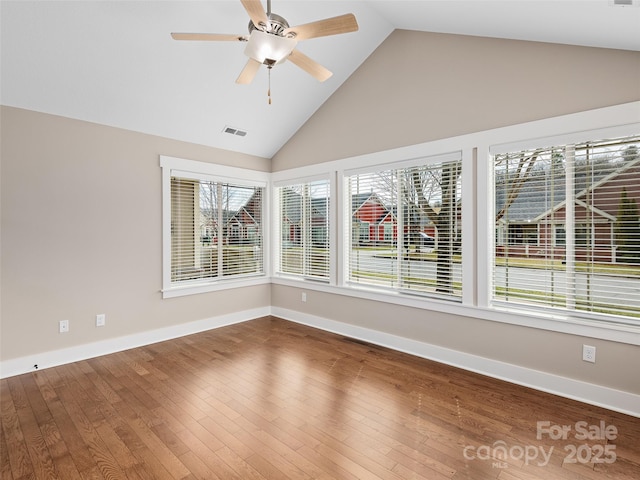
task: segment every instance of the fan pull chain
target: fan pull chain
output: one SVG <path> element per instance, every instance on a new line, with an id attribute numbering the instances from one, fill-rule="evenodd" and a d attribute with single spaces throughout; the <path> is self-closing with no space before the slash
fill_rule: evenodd
<path id="1" fill-rule="evenodd" d="M 268 103 L 270 106 L 272 102 L 271 95 L 271 68 L 268 68 L 268 93 L 267 91 L 268 99 Z"/>

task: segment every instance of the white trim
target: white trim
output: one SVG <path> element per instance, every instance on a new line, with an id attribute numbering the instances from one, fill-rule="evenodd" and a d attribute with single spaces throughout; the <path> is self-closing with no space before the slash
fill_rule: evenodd
<path id="1" fill-rule="evenodd" d="M 640 418 L 640 395 L 614 389 L 548 373 L 471 354 L 370 329 L 278 307 L 272 307 L 272 315 L 286 320 L 357 339 L 473 372 L 556 395 L 630 415 Z"/>
<path id="2" fill-rule="evenodd" d="M 576 203 L 595 212 L 599 215 L 607 218 L 612 221 L 616 221 L 616 217 L 592 206 L 578 199 L 587 195 L 587 193 L 592 192 L 619 176 L 625 173 L 629 170 L 637 166 L 640 162 L 640 158 L 626 163 L 611 173 L 602 178 L 595 183 L 591 184 L 573 196 Z M 543 212 L 532 220 L 534 222 L 538 222 L 543 219 L 551 213 L 555 213 L 565 207 L 567 201 L 565 199 L 553 208 Z M 640 124 L 638 124 L 638 129 L 636 132 L 640 129 Z"/>
<path id="3" fill-rule="evenodd" d="M 338 220 L 339 216 L 338 211 L 339 200 L 338 185 L 338 180 L 335 172 L 332 172 L 329 182 L 330 191 L 329 192 L 329 219 L 328 228 L 330 236 L 329 239 L 329 283 L 333 285 L 337 284 L 338 280 L 338 275 L 336 266 L 338 261 L 338 249 L 331 246 L 341 245 L 340 236 L 341 228 L 339 227 Z"/>
<path id="4" fill-rule="evenodd" d="M 162 283 L 163 289 L 171 284 L 171 197 L 171 169 L 162 167 L 161 170 L 162 181 L 161 185 L 162 195 L 161 203 L 162 207 L 162 238 Z M 164 157 L 160 156 L 160 163 L 162 166 Z"/>
<path id="5" fill-rule="evenodd" d="M 279 181 L 336 171 L 339 186 L 343 187 L 348 175 L 355 172 L 369 172 L 386 168 L 391 169 L 405 164 L 414 164 L 416 160 L 435 159 L 461 151 L 466 172 L 463 167 L 463 197 L 475 197 L 471 207 L 467 201 L 463 201 L 463 283 L 462 306 L 427 298 L 415 300 L 415 307 L 426 309 L 459 309 L 467 309 L 456 313 L 493 321 L 498 317 L 500 322 L 578 335 L 586 335 L 640 346 L 640 325 L 625 325 L 625 319 L 609 321 L 605 315 L 571 312 L 550 312 L 535 308 L 525 311 L 521 308 L 513 322 L 499 307 L 494 306 L 491 292 L 495 233 L 492 193 L 493 189 L 491 161 L 491 152 L 524 148 L 531 145 L 538 147 L 542 143 L 563 144 L 570 140 L 581 143 L 595 138 L 614 138 L 636 134 L 640 128 L 640 101 L 627 103 L 442 139 L 280 171 L 273 173 L 272 178 Z M 338 228 L 342 230 L 337 252 L 338 265 L 330 265 L 336 282 L 332 286 L 336 293 L 364 298 L 370 295 L 376 300 L 402 304 L 408 304 L 401 292 L 380 292 L 373 288 L 352 285 L 347 282 L 347 253 L 351 239 L 346 237 L 348 212 L 344 199 L 346 189 L 341 188 L 337 200 L 342 203 L 338 218 Z M 475 161 L 469 162 L 469 152 L 475 152 Z M 471 163 L 476 172 L 468 171 Z M 277 279 L 284 282 L 288 279 Z"/>
<path id="6" fill-rule="evenodd" d="M 589 211 L 593 212 L 599 216 L 603 217 L 613 222 L 616 222 L 616 217 L 600 209 L 588 204 L 581 200 L 575 198 L 575 204 L 579 205 Z M 580 224 L 580 222 L 577 223 Z"/>
<path id="7" fill-rule="evenodd" d="M 331 181 L 332 173 L 331 171 L 327 171 L 322 174 L 319 174 L 302 177 L 290 178 L 285 179 L 276 181 L 276 180 L 271 181 L 274 189 L 284 187 L 301 184 L 317 182 L 318 181 L 327 180 Z"/>
<path id="8" fill-rule="evenodd" d="M 161 168 L 162 184 L 162 287 L 161 291 L 163 299 L 268 283 L 270 271 L 270 228 L 272 219 L 270 215 L 270 173 L 235 167 L 160 155 L 159 162 Z M 236 186 L 255 188 L 261 188 L 263 193 L 261 198 L 262 220 L 261 230 L 262 245 L 262 272 L 238 277 L 217 277 L 201 281 L 183 282 L 173 283 L 171 277 L 171 180 L 173 176 L 195 180 L 201 180 L 232 184 Z M 219 253 L 219 260 L 223 254 Z"/>
<path id="9" fill-rule="evenodd" d="M 583 138 L 585 133 L 597 130 L 604 135 L 625 136 L 636 133 L 640 119 L 640 100 L 623 104 L 596 109 L 473 133 L 362 155 L 279 171 L 272 173 L 272 179 L 276 181 L 325 173 L 334 170 L 354 170 L 376 165 L 383 165 L 398 161 L 442 154 L 446 152 L 454 152 L 489 144 L 493 153 L 501 148 L 509 149 L 516 145 L 538 145 L 539 139 L 555 138 L 560 139 L 568 138 L 569 133 L 558 136 L 558 132 L 577 132 L 578 138 Z"/>
<path id="10" fill-rule="evenodd" d="M 477 262 L 476 251 L 474 248 L 474 240 L 478 238 L 476 216 L 473 208 L 479 203 L 477 199 L 476 176 L 477 164 L 475 151 L 471 149 L 466 149 L 462 152 L 461 171 L 461 179 L 462 183 L 461 194 L 461 203 L 462 207 L 461 216 L 461 233 L 462 237 L 461 252 L 462 263 L 472 266 L 468 268 L 462 268 L 461 276 L 462 288 L 462 303 L 466 305 L 477 305 L 477 295 L 476 297 L 477 286 L 476 282 L 477 274 L 476 266 Z"/>
<path id="11" fill-rule="evenodd" d="M 270 315 L 270 307 L 257 308 L 171 326 L 139 333 L 47 352 L 30 355 L 0 362 L 0 379 L 35 371 L 34 365 L 38 365 L 38 370 L 66 364 L 126 350 L 201 332 L 243 322 Z"/>
<path id="12" fill-rule="evenodd" d="M 491 285 L 495 251 L 495 202 L 481 202 L 477 200 L 490 198 L 493 190 L 493 169 L 487 144 L 479 144 L 477 148 L 476 161 L 476 208 L 474 214 L 476 221 L 476 288 L 476 306 L 486 309 L 491 305 L 492 290 Z M 489 254 L 486 252 L 494 252 Z"/>
<path id="13" fill-rule="evenodd" d="M 307 279 L 322 282 L 331 282 L 334 269 L 330 267 L 335 264 L 334 249 L 329 249 L 329 270 L 326 277 L 318 275 L 312 275 L 308 273 L 307 254 L 313 247 L 313 224 L 306 221 L 311 219 L 312 213 L 306 209 L 307 199 L 312 199 L 309 189 L 312 183 L 326 183 L 327 188 L 326 195 L 328 210 L 326 221 L 327 233 L 330 246 L 334 243 L 333 232 L 335 209 L 334 205 L 335 197 L 335 175 L 329 171 L 325 175 L 293 179 L 289 182 L 277 182 L 273 184 L 273 206 L 272 215 L 274 226 L 274 232 L 273 236 L 274 246 L 270 256 L 275 260 L 272 275 Z M 298 274 L 282 271 L 282 264 L 281 260 L 283 236 L 282 207 L 280 193 L 288 187 L 302 187 L 302 191 L 299 195 L 302 201 L 301 222 L 300 228 L 302 255 L 302 273 Z M 308 239 L 312 244 L 307 244 Z"/>
<path id="14" fill-rule="evenodd" d="M 172 177 L 183 179 L 198 181 L 203 181 L 226 184 L 240 184 L 245 187 L 256 187 L 263 188 L 267 186 L 267 181 L 263 180 L 257 180 L 220 175 L 214 175 L 207 173 L 201 173 L 189 171 L 185 171 L 176 169 L 169 169 Z"/>
<path id="15" fill-rule="evenodd" d="M 494 322 L 503 323 L 574 335 L 612 341 L 620 343 L 640 346 L 640 326 L 586 319 L 571 316 L 564 311 L 550 312 L 542 310 L 528 310 L 513 308 L 468 306 L 452 300 L 443 300 L 432 297 L 412 295 L 399 291 L 383 291 L 372 286 L 351 285 L 347 286 L 334 286 L 279 277 L 272 277 L 271 282 L 273 284 L 328 293 L 404 306 L 423 310 L 432 311 Z"/>
<path id="16" fill-rule="evenodd" d="M 334 285 L 344 285 L 349 277 L 349 264 L 348 259 L 352 244 L 351 224 L 350 220 L 352 215 L 351 208 L 352 210 L 351 202 L 338 201 L 336 207 L 337 211 L 336 220 L 336 232 L 337 236 L 334 237 L 336 241 L 336 259 L 337 263 L 334 268 L 336 271 Z M 348 178 L 345 176 L 343 171 L 336 171 L 336 199 L 346 198 L 349 192 Z"/>
<path id="17" fill-rule="evenodd" d="M 378 345 L 519 385 L 554 394 L 636 417 L 640 417 L 640 395 L 589 383 L 483 357 L 370 329 L 278 307 L 263 307 L 219 316 L 98 342 L 11 359 L 0 363 L 0 379 L 33 372 L 36 364 L 39 370 L 84 360 L 227 326 L 271 315 L 293 322 Z"/>
<path id="18" fill-rule="evenodd" d="M 393 170 L 404 169 L 419 166 L 423 166 L 442 163 L 461 161 L 463 153 L 459 148 L 453 151 L 435 154 L 427 154 L 412 158 L 406 158 L 402 160 L 396 160 L 387 163 L 363 166 L 356 168 L 351 168 L 344 171 L 344 176 L 353 176 L 362 174 L 375 173 L 382 170 Z"/>
<path id="19" fill-rule="evenodd" d="M 270 279 L 266 273 L 249 274 L 245 277 L 229 277 L 222 280 L 214 280 L 210 282 L 202 283 L 191 283 L 183 282 L 166 289 L 161 290 L 163 300 L 164 299 L 211 292 L 252 286 L 270 283 Z"/>
<path id="20" fill-rule="evenodd" d="M 282 230 L 281 221 L 281 207 L 278 187 L 271 183 L 268 196 L 270 201 L 268 215 L 269 215 L 270 229 L 269 239 L 271 247 L 269 257 L 270 257 L 269 270 L 264 270 L 272 277 L 277 274 L 281 266 L 280 264 L 281 246 Z"/>
<path id="21" fill-rule="evenodd" d="M 618 126 L 611 126 L 587 128 L 583 131 L 574 132 L 563 134 L 557 134 L 561 129 L 556 130 L 556 134 L 548 136 L 533 138 L 512 142 L 492 145 L 489 152 L 493 155 L 543 148 L 550 148 L 563 146 L 569 144 L 579 144 L 597 139 L 610 139 L 635 135 L 637 134 L 640 127 L 640 123 L 618 124 L 620 120 L 609 124 Z M 640 118 L 640 112 L 636 112 L 636 123 Z"/>
<path id="22" fill-rule="evenodd" d="M 265 186 L 268 182 L 270 178 L 270 173 L 261 171 L 218 164 L 160 155 L 160 166 L 164 169 L 178 172 L 185 175 L 189 173 L 196 175 L 195 179 L 201 178 L 205 176 L 216 179 L 219 181 L 234 181 L 241 180 L 250 182 L 254 182 L 258 186 Z"/>
<path id="23" fill-rule="evenodd" d="M 270 181 L 264 189 L 262 201 L 262 210 L 261 214 L 262 218 L 262 233 L 262 251 L 263 273 L 267 276 L 267 280 L 272 274 L 273 270 L 272 260 L 273 258 L 272 251 L 273 242 L 272 231 L 273 223 L 275 220 L 273 214 L 273 190 L 272 185 Z M 266 280 L 264 283 L 268 283 Z"/>

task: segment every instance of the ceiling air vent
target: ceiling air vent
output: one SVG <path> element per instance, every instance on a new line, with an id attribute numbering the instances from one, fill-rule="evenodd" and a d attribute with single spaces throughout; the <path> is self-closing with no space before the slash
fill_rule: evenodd
<path id="1" fill-rule="evenodd" d="M 633 6 L 637 7 L 640 6 L 640 0 L 610 0 L 610 5 L 615 6 L 629 7 Z"/>
<path id="2" fill-rule="evenodd" d="M 225 126 L 223 132 L 229 134 L 238 136 L 243 137 L 247 135 L 247 131 L 246 131 L 236 128 L 228 126 Z"/>

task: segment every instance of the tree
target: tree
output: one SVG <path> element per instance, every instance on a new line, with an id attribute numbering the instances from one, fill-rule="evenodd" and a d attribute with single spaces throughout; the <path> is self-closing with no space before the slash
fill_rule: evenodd
<path id="1" fill-rule="evenodd" d="M 460 185 L 461 165 L 459 161 L 442 164 L 439 168 L 417 167 L 406 169 L 403 181 L 403 194 L 406 204 L 405 212 L 407 217 L 410 232 L 419 228 L 419 218 L 425 216 L 429 218 L 435 226 L 437 234 L 437 250 L 436 291 L 449 294 L 453 293 L 453 257 L 455 246 L 459 244 L 458 231 L 456 227 L 460 203 Z"/>
<path id="2" fill-rule="evenodd" d="M 201 216 L 201 229 L 208 232 L 213 235 L 217 242 L 221 242 L 223 237 L 227 242 L 230 235 L 226 223 L 232 215 L 238 211 L 241 207 L 245 206 L 253 194 L 255 189 L 251 187 L 244 187 L 225 184 L 217 182 L 201 181 L 199 184 L 199 200 Z M 209 242 L 213 239 L 203 239 L 204 241 Z M 218 222 L 222 218 L 222 223 Z"/>
<path id="3" fill-rule="evenodd" d="M 624 162 L 629 162 L 635 160 L 640 154 L 637 144 L 633 144 L 628 146 L 623 150 L 622 154 L 622 158 Z"/>
<path id="4" fill-rule="evenodd" d="M 437 233 L 437 243 L 436 292 L 453 293 L 453 255 L 460 246 L 459 230 L 457 226 L 461 207 L 461 187 L 460 183 L 461 169 L 461 162 L 450 162 L 435 168 L 416 167 L 405 170 L 403 197 L 406 203 L 405 214 L 412 229 L 419 229 L 418 222 L 414 219 L 426 216 L 434 223 Z M 514 168 L 506 174 L 509 185 L 509 190 L 504 203 L 496 214 L 496 222 L 504 216 L 519 194 L 526 182 L 533 175 L 541 149 L 528 154 L 521 154 L 515 161 Z M 563 157 L 553 158 L 553 163 L 556 168 L 563 168 Z"/>
<path id="5" fill-rule="evenodd" d="M 537 161 L 539 155 L 541 151 L 537 150 L 530 155 L 520 154 L 514 168 L 509 165 L 509 171 L 504 173 L 505 178 L 503 180 L 508 183 L 509 189 L 504 203 L 496 215 L 495 221 L 498 222 L 506 213 L 510 207 L 517 198 L 525 183 L 531 176 Z M 553 157 L 553 165 L 558 169 L 558 164 L 562 165 L 562 159 L 555 155 Z"/>
<path id="6" fill-rule="evenodd" d="M 635 199 L 629 197 L 625 188 L 623 188 L 620 198 L 618 213 L 615 226 L 616 234 L 616 244 L 618 247 L 618 259 L 623 262 L 634 263 L 640 263 L 640 216 L 637 204 Z"/>

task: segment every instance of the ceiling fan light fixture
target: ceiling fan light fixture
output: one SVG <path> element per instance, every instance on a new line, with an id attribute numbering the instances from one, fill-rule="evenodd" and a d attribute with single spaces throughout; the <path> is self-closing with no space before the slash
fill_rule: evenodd
<path id="1" fill-rule="evenodd" d="M 295 39 L 285 37 L 264 32 L 256 29 L 252 31 L 244 52 L 247 56 L 261 63 L 273 65 L 277 64 L 285 60 L 291 53 L 298 43 Z"/>
<path id="2" fill-rule="evenodd" d="M 248 26 L 249 35 L 239 35 L 204 33 L 171 33 L 172 37 L 176 40 L 209 41 L 238 41 L 247 42 L 244 52 L 249 58 L 236 81 L 237 84 L 251 84 L 261 66 L 265 65 L 270 73 L 273 66 L 288 59 L 294 64 L 321 82 L 325 81 L 333 75 L 329 70 L 305 55 L 296 48 L 298 42 L 304 40 L 335 35 L 357 31 L 359 27 L 354 15 L 350 13 L 291 27 L 285 18 L 271 12 L 271 0 L 267 0 L 267 11 L 262 7 L 262 0 L 239 0 L 250 18 Z M 612 1 L 640 1 L 640 0 L 608 0 Z"/>

